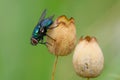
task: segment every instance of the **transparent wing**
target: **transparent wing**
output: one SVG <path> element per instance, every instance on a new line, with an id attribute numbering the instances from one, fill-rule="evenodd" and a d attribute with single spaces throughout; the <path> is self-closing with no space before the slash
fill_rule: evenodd
<path id="1" fill-rule="evenodd" d="M 52 20 L 55 15 L 53 15 L 48 18 L 48 19 Z"/>
<path id="2" fill-rule="evenodd" d="M 45 18 L 46 14 L 47 9 L 46 11 L 46 9 L 43 11 L 38 23 L 39 23 Z"/>

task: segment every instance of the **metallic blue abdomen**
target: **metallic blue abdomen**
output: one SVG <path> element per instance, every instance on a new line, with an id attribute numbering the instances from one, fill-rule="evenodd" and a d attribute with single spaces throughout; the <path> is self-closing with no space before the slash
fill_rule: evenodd
<path id="1" fill-rule="evenodd" d="M 50 25 L 54 22 L 52 20 L 48 18 L 49 19 L 46 19 L 41 22 L 41 26 L 48 28 L 50 27 Z"/>

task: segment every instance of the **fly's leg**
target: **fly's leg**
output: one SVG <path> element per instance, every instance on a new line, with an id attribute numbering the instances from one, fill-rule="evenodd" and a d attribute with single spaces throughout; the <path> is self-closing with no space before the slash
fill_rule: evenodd
<path id="1" fill-rule="evenodd" d="M 49 27 L 48 29 L 52 29 L 57 28 L 58 24 L 53 27 Z"/>
<path id="2" fill-rule="evenodd" d="M 47 43 L 43 42 L 43 40 L 38 41 L 40 42 L 38 43 L 46 45 L 45 44 Z"/>
<path id="3" fill-rule="evenodd" d="M 52 29 L 57 28 L 57 26 L 55 27 L 48 28 L 48 29 Z"/>
<path id="4" fill-rule="evenodd" d="M 53 45 L 47 42 L 43 42 L 43 40 L 42 40 L 38 43 L 43 44 L 47 46 L 47 44 L 51 46 Z"/>
<path id="5" fill-rule="evenodd" d="M 47 29 L 52 29 L 57 28 L 60 23 L 66 24 L 63 22 L 56 22 L 55 26 L 53 23 L 54 27 L 51 27 Z"/>
<path id="6" fill-rule="evenodd" d="M 47 36 L 51 39 L 55 41 L 56 41 L 56 40 L 52 38 L 52 37 L 47 34 L 45 35 Z"/>
<path id="7" fill-rule="evenodd" d="M 51 46 L 53 45 L 47 42 L 45 42 L 47 47 L 47 44 Z"/>

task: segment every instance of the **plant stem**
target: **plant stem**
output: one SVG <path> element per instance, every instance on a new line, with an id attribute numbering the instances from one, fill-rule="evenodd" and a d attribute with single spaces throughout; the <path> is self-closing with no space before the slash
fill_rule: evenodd
<path id="1" fill-rule="evenodd" d="M 54 80 L 55 70 L 56 72 L 56 67 L 58 59 L 58 56 L 56 56 L 56 57 L 53 68 L 52 75 L 52 80 Z"/>
<path id="2" fill-rule="evenodd" d="M 90 78 L 87 78 L 87 80 L 90 80 Z"/>

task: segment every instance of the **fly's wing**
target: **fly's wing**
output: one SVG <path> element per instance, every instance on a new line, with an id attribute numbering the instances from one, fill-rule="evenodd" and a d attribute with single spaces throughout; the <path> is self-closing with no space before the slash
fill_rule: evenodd
<path id="1" fill-rule="evenodd" d="M 47 12 L 46 8 L 42 13 L 42 14 L 39 20 L 38 24 L 40 24 L 41 21 L 45 18 L 46 14 L 46 10 Z"/>
<path id="2" fill-rule="evenodd" d="M 53 20 L 52 20 L 54 18 L 55 15 L 53 15 L 48 18 L 49 20 L 51 20 L 52 25 L 53 24 Z M 50 28 L 49 29 L 51 29 L 57 26 L 55 26 L 53 27 L 53 26 Z M 50 26 L 49 26 L 50 27 Z"/>
<path id="3" fill-rule="evenodd" d="M 55 15 L 53 15 L 48 18 L 48 19 L 52 20 Z"/>

